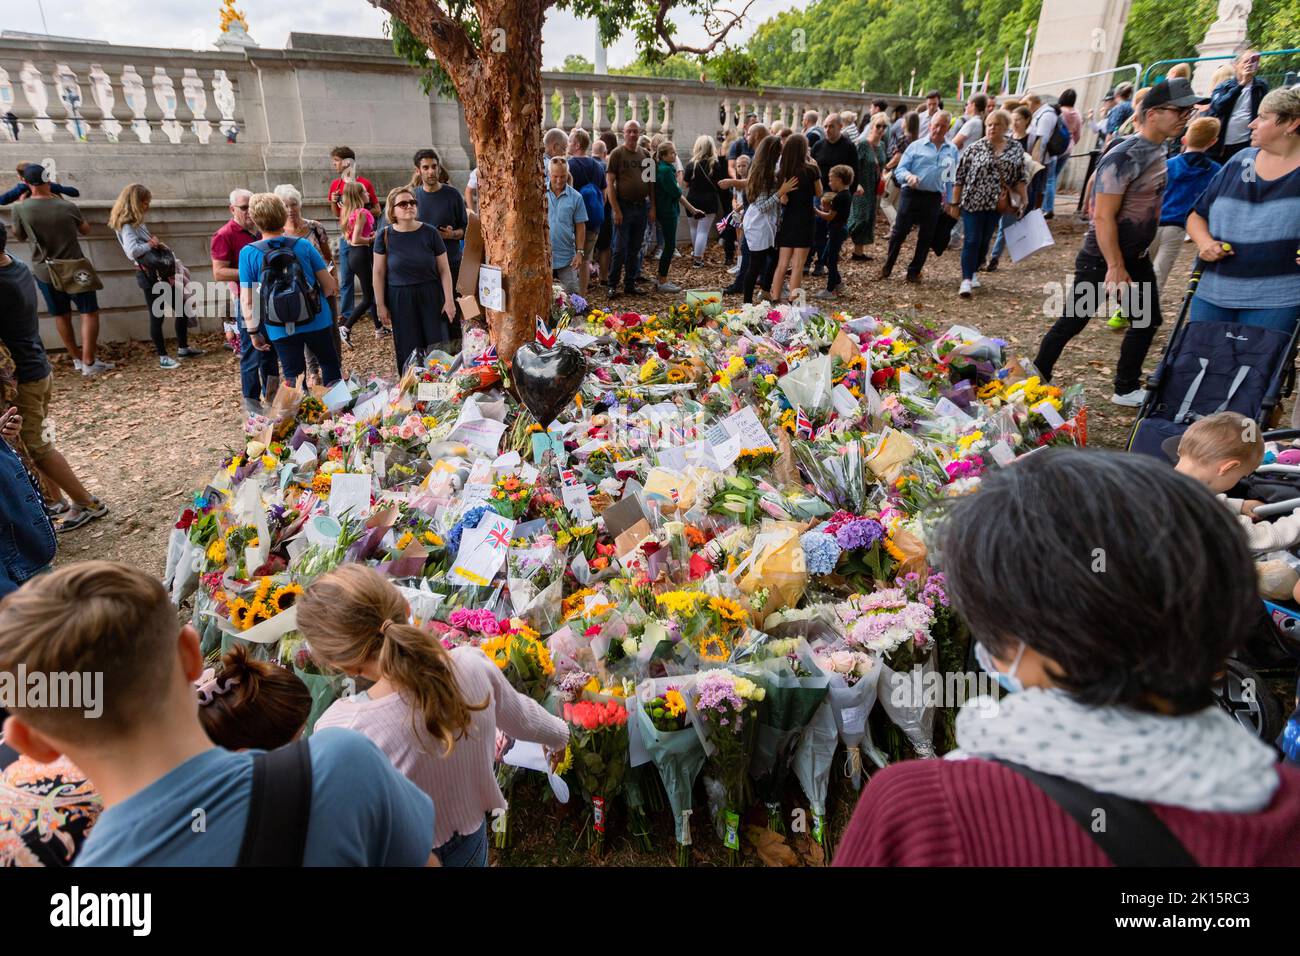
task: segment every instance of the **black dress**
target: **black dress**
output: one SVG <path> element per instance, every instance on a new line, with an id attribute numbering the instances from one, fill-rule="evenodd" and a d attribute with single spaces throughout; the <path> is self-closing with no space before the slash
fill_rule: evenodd
<path id="1" fill-rule="evenodd" d="M 799 186 L 787 196 L 776 236 L 776 248 L 811 248 L 814 243 L 816 218 L 814 213 L 815 187 L 820 178 L 820 172 L 816 166 L 808 165 L 798 173 Z M 790 177 L 782 172 L 778 172 L 778 182 Z"/>
<path id="2" fill-rule="evenodd" d="M 719 215 L 723 211 L 722 200 L 722 192 L 716 183 L 727 177 L 727 168 L 725 160 L 716 159 L 711 167 L 688 162 L 684 170 L 684 178 L 687 184 L 686 197 L 691 204 L 706 214 Z"/>

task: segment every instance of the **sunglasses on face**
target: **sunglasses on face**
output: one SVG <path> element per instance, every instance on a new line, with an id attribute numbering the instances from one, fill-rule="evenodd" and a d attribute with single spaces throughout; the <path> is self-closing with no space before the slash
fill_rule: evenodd
<path id="1" fill-rule="evenodd" d="M 406 208 L 415 207 L 418 205 L 416 201 L 412 200 L 406 200 L 394 203 L 394 208 Z"/>
<path id="2" fill-rule="evenodd" d="M 238 206 L 231 207 L 235 209 L 241 211 L 245 211 L 245 212 L 249 210 L 249 205 L 238 205 Z"/>

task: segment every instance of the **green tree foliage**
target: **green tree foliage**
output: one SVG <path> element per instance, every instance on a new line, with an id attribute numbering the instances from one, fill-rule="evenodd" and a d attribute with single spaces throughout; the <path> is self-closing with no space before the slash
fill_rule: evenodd
<path id="1" fill-rule="evenodd" d="M 582 55 L 576 54 L 568 54 L 559 69 L 560 72 L 569 73 L 584 73 L 589 74 L 594 73 L 594 64 Z"/>
<path id="2" fill-rule="evenodd" d="M 936 88 L 951 96 L 963 71 L 968 82 L 972 79 L 976 50 L 982 48 L 980 79 L 987 69 L 991 90 L 1000 87 L 1004 55 L 1009 56 L 1012 66 L 1018 66 L 1026 27 L 1037 24 L 1042 0 L 818 0 L 802 10 L 787 10 L 758 27 L 746 49 L 758 62 L 759 81 L 770 84 L 890 92 L 908 88 L 915 67 L 917 91 Z"/>

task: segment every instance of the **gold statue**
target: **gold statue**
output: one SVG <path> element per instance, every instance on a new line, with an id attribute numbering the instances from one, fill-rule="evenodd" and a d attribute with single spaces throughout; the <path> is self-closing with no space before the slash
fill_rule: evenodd
<path id="1" fill-rule="evenodd" d="M 234 7 L 234 0 L 224 0 L 220 11 L 221 29 L 223 33 L 230 31 L 232 26 L 239 26 L 244 32 L 248 32 L 248 24 L 242 12 Z"/>

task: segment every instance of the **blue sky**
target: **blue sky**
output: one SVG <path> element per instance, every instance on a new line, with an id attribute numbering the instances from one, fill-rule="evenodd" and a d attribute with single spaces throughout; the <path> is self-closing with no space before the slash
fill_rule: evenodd
<path id="1" fill-rule="evenodd" d="M 219 32 L 219 0 L 62 0 L 4 0 L 0 5 L 7 8 L 0 28 L 43 33 L 40 11 L 42 7 L 50 34 L 104 40 L 115 43 L 189 48 L 210 45 Z M 316 0 L 286 4 L 281 0 L 237 0 L 236 6 L 244 12 L 253 37 L 264 47 L 282 47 L 290 31 L 381 37 L 386 15 L 363 0 Z M 551 11 L 544 30 L 543 58 L 546 68 L 556 68 L 573 51 L 594 60 L 594 25 L 561 11 Z M 761 22 L 781 10 L 804 5 L 808 0 L 755 0 L 746 23 L 731 35 L 743 39 Z M 621 38 L 608 52 L 610 66 L 622 65 L 635 58 L 635 46 L 630 38 Z M 700 26 L 678 18 L 679 35 L 684 42 L 701 42 L 705 35 Z M 14 16 L 21 2 L 22 17 Z"/>

